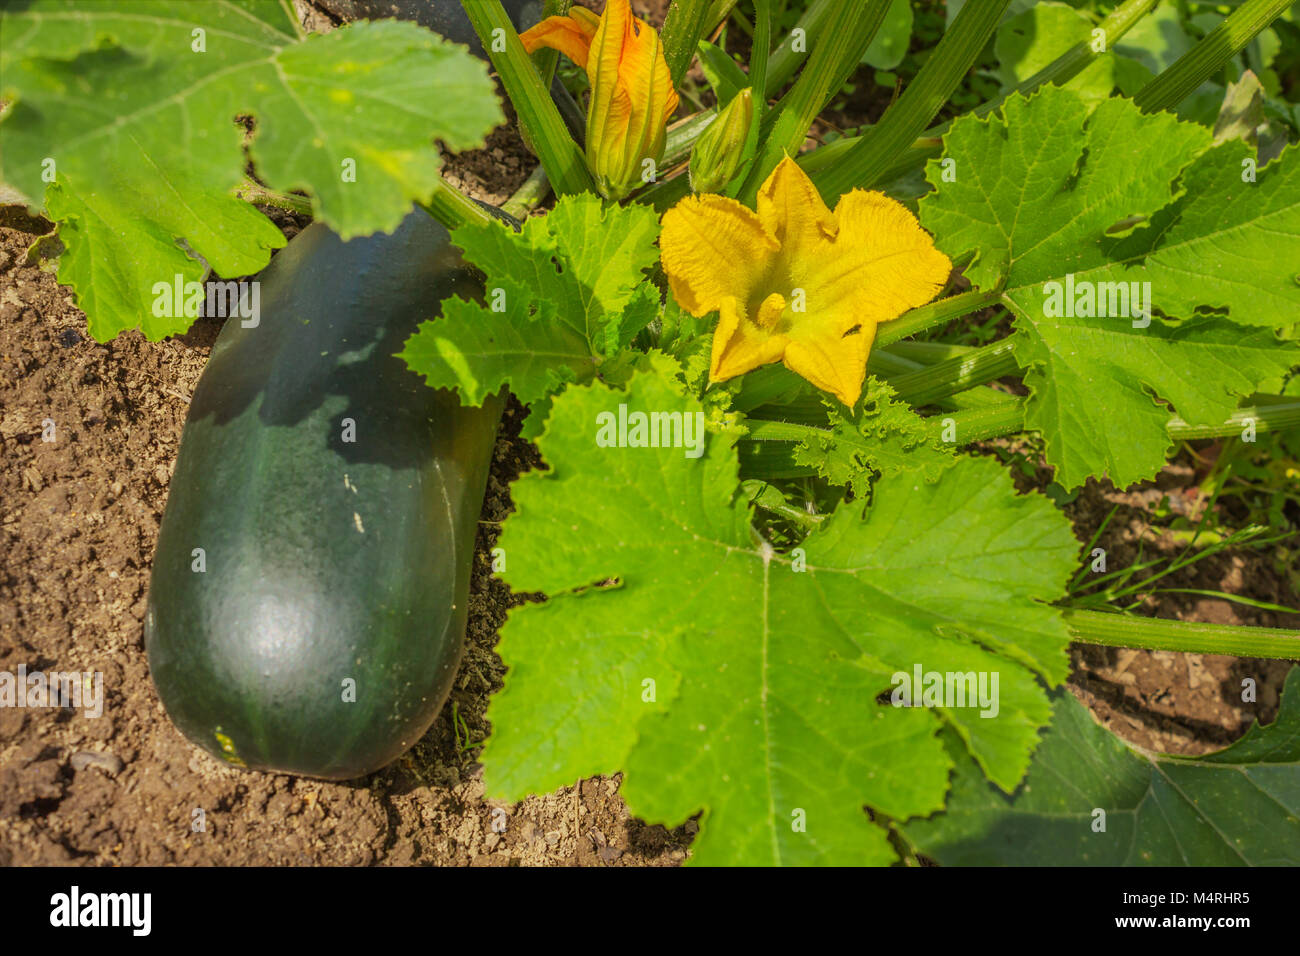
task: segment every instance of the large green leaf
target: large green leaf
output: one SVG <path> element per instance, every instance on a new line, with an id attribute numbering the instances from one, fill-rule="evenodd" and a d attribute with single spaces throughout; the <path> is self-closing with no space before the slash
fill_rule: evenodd
<path id="1" fill-rule="evenodd" d="M 752 533 L 748 506 L 736 498 L 738 466 L 733 433 L 711 433 L 699 458 L 678 447 L 602 447 L 597 441 L 601 413 L 697 413 L 702 407 L 671 385 L 677 366 L 658 356 L 621 391 L 602 385 L 570 386 L 556 397 L 539 446 L 548 469 L 524 475 L 512 488 L 517 511 L 504 524 L 505 578 L 515 590 L 545 592 L 549 599 L 512 610 L 499 649 L 509 668 L 504 689 L 490 704 L 494 732 L 482 756 L 489 794 L 515 799 L 597 773 L 626 771 L 623 792 L 634 814 L 671 825 L 705 811 L 693 858 L 698 863 L 885 863 L 895 858 L 884 834 L 862 811 L 863 804 L 896 818 L 939 809 L 952 763 L 935 734 L 943 724 L 952 727 L 992 780 L 1009 791 L 1019 780 L 1049 709 L 1041 680 L 1057 684 L 1067 674 L 1067 634 L 1058 614 L 1041 602 L 1059 595 L 1079 550 L 1066 522 L 1044 497 L 1016 495 L 1004 469 L 988 459 L 962 459 L 932 485 L 905 475 L 880 478 L 869 508 L 863 500 L 840 508 L 793 553 L 778 553 Z M 903 708 L 876 701 L 899 673 L 919 666 L 927 671 L 998 674 L 998 715 L 985 718 L 973 707 Z"/>
<path id="2" fill-rule="evenodd" d="M 999 115 L 958 120 L 945 138 L 946 153 L 957 161 L 947 179 L 941 162 L 932 162 L 926 173 L 937 190 L 921 202 L 921 219 L 948 255 L 976 254 L 966 273 L 979 289 L 1003 288 L 1002 301 L 1015 317 L 1018 358 L 1030 387 L 1026 424 L 1044 434 L 1048 458 L 1063 485 L 1074 488 L 1090 476 L 1105 474 L 1120 487 L 1156 474 L 1172 444 L 1165 427 L 1169 414 L 1152 396 L 1167 400 L 1189 423 L 1218 424 L 1260 383 L 1296 364 L 1300 351 L 1272 333 L 1300 308 L 1300 286 L 1294 278 L 1300 255 L 1300 174 L 1294 148 L 1243 184 L 1244 145 L 1231 142 L 1212 148 L 1210 131 L 1163 113 L 1143 115 L 1127 99 L 1107 99 L 1092 110 L 1074 93 L 1050 86 L 1028 99 L 1013 95 Z M 1150 320 L 1121 308 L 1135 284 L 1143 303 L 1158 310 Z M 1226 310 L 1228 317 L 1199 315 L 1200 308 Z M 1091 309 L 1076 297 L 1086 290 L 1095 297 Z"/>
<path id="3" fill-rule="evenodd" d="M 181 238 L 222 277 L 256 273 L 284 239 L 268 219 L 230 194 L 244 173 L 243 131 L 235 116 L 251 115 L 256 128 L 248 147 L 259 175 L 274 189 L 308 189 L 316 215 L 345 237 L 395 228 L 416 200 L 427 200 L 437 186 L 440 161 L 435 138 L 455 149 L 476 146 L 502 116 L 487 69 L 464 50 L 409 22 L 358 22 L 321 37 L 299 38 L 291 4 L 270 0 L 117 0 L 33 0 L 0 13 L 0 94 L 14 101 L 4 115 L 0 179 L 38 203 L 53 175 L 58 186 L 45 198 L 68 247 L 58 277 L 75 288 L 96 339 L 138 326 L 152 339 L 185 330 L 194 317 L 153 315 L 153 283 L 201 279 L 204 269 L 176 243 Z"/>
<path id="4" fill-rule="evenodd" d="M 1066 691 L 1059 692 L 1050 729 L 1045 733 L 1022 787 L 1011 797 L 987 785 L 977 767 L 961 755 L 959 741 L 949 735 L 948 748 L 958 766 L 946 811 L 931 818 L 904 824 L 904 833 L 921 851 L 948 865 L 1300 865 L 1300 667 L 1288 674 L 1278 721 L 1266 726 L 1255 724 L 1243 738 L 1224 750 L 1199 757 L 1181 757 L 1150 753 L 1131 747 L 1096 723 L 1086 708 Z"/>
<path id="5" fill-rule="evenodd" d="M 529 219 L 519 233 L 499 222 L 464 226 L 453 233 L 453 241 L 488 277 L 487 301 L 481 304 L 452 299 L 444 303 L 441 318 L 423 323 L 407 342 L 401 357 L 432 386 L 457 389 L 466 403 L 476 405 L 505 384 L 526 404 L 543 398 L 566 382 L 589 380 L 600 360 L 615 354 L 657 315 L 659 303 L 656 287 L 642 280 L 642 271 L 657 262 L 658 220 L 650 207 L 634 204 L 622 207 L 585 195 L 563 197 L 547 216 Z"/>

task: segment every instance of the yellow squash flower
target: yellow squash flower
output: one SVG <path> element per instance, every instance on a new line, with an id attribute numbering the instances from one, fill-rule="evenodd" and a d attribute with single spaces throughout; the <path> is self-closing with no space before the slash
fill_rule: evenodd
<path id="1" fill-rule="evenodd" d="M 832 214 L 808 177 L 793 159 L 785 157 L 758 191 L 756 212 L 734 200 L 710 193 L 686 198 L 664 214 L 660 242 L 662 264 L 679 305 L 698 318 L 719 311 L 712 347 L 710 381 L 721 382 L 778 360 L 794 372 L 852 407 L 860 396 L 876 326 L 932 299 L 945 284 L 952 266 L 908 209 L 881 193 L 856 189 L 842 196 Z"/>
<path id="2" fill-rule="evenodd" d="M 549 17 L 519 37 L 529 54 L 541 47 L 556 49 L 587 70 L 591 91 L 586 130 L 586 153 L 589 166 L 606 198 L 620 199 L 642 184 L 648 158 L 656 168 L 664 152 L 667 122 L 678 103 L 657 32 L 632 14 L 628 0 L 608 0 L 604 13 L 598 17 L 582 7 L 573 7 L 566 17 Z"/>

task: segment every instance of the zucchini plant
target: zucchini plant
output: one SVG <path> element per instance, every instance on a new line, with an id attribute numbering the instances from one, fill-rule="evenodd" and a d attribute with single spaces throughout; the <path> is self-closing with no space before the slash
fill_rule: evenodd
<path id="1" fill-rule="evenodd" d="M 152 311 L 155 282 L 256 273 L 283 238 L 249 199 L 309 210 L 319 221 L 266 272 L 260 325 L 223 331 L 191 413 L 156 563 L 149 638 L 154 675 L 177 724 L 231 762 L 329 776 L 366 773 L 400 753 L 435 715 L 464 630 L 464 561 L 503 390 L 521 402 L 545 466 L 518 479 L 500 541 L 504 581 L 539 598 L 512 610 L 498 646 L 508 670 L 481 759 L 488 795 L 508 800 L 616 771 L 633 814 L 673 826 L 702 813 L 691 862 L 707 864 L 1094 863 L 1300 863 L 1300 677 L 1286 680 L 1277 721 L 1198 761 L 1140 752 L 1098 725 L 1065 689 L 1070 642 L 1300 660 L 1300 633 L 1158 620 L 1080 598 L 1079 580 L 1106 572 L 1059 506 L 1090 479 L 1125 487 L 1156 477 L 1184 439 L 1285 437 L 1300 425 L 1300 182 L 1295 95 L 1269 67 L 1279 34 L 1296 35 L 1288 0 L 1250 0 L 1197 20 L 1178 56 L 1152 38 L 1169 35 L 1173 3 L 954 4 L 945 30 L 876 122 L 804 150 L 809 131 L 864 61 L 880 71 L 900 64 L 913 24 L 889 1 L 673 0 L 661 33 L 614 0 L 598 11 L 549 0 L 537 24 L 513 23 L 499 0 L 462 4 L 540 166 L 506 209 L 523 217 L 552 189 L 556 202 L 518 228 L 445 184 L 434 144 L 476 146 L 502 116 L 484 66 L 409 22 L 358 22 L 321 37 L 302 37 L 287 2 L 248 0 L 144 4 L 33 0 L 0 23 L 24 43 L 5 46 L 2 179 L 58 222 L 66 249 L 60 267 L 100 340 L 137 326 L 152 339 L 183 331 L 195 311 Z M 1052 486 L 1022 494 L 992 448 L 1012 435 L 1039 441 Z M 383 426 L 380 443 L 350 450 L 333 436 L 352 406 Z M 549 94 L 558 64 L 586 111 L 579 131 Z M 201 537 L 230 557 L 206 578 L 186 564 Z M 957 340 L 972 315 L 991 333 L 974 346 Z M 746 34 L 747 61 L 728 55 L 723 30 Z M 339 704 L 339 680 L 356 671 L 356 703 Z M 460 283 L 459 257 L 477 269 L 482 289 Z M 162 183 L 184 202 L 156 200 Z"/>

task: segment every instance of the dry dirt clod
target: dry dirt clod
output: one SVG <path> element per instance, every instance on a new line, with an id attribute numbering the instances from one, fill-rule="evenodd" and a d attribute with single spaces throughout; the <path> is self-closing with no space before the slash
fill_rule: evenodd
<path id="1" fill-rule="evenodd" d="M 125 765 L 122 759 L 111 753 L 100 753 L 88 751 L 81 751 L 72 755 L 69 762 L 72 769 L 79 772 L 92 767 L 101 770 L 111 776 L 115 776 L 122 771 Z"/>

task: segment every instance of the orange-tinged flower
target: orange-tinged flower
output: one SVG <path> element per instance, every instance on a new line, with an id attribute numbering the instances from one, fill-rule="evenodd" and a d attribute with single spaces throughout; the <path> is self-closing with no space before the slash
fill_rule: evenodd
<path id="1" fill-rule="evenodd" d="M 832 213 L 799 165 L 786 156 L 759 189 L 755 211 L 734 200 L 711 194 L 687 197 L 665 213 L 660 241 L 662 264 L 678 303 L 696 317 L 719 311 L 712 349 L 710 380 L 718 383 L 778 360 L 799 375 L 852 407 L 859 398 L 877 325 L 931 300 L 943 287 L 952 266 L 906 207 L 878 192 L 856 189 L 843 195 Z"/>
<path id="2" fill-rule="evenodd" d="M 658 34 L 648 24 L 632 15 L 629 0 L 608 0 L 604 13 L 598 18 L 583 8 L 573 7 L 567 17 L 549 17 L 520 36 L 525 48 L 530 53 L 543 46 L 556 49 L 586 69 L 592 89 L 587 115 L 586 152 L 588 163 L 604 196 L 621 199 L 642 183 L 662 158 L 666 137 L 667 122 L 678 104 Z"/>
<path id="3" fill-rule="evenodd" d="M 554 16 L 546 18 L 519 36 L 524 47 L 529 54 L 542 47 L 558 50 L 579 66 L 586 68 L 590 46 L 600 24 L 600 17 L 587 9 L 580 7 L 572 7 L 567 16 Z"/>

